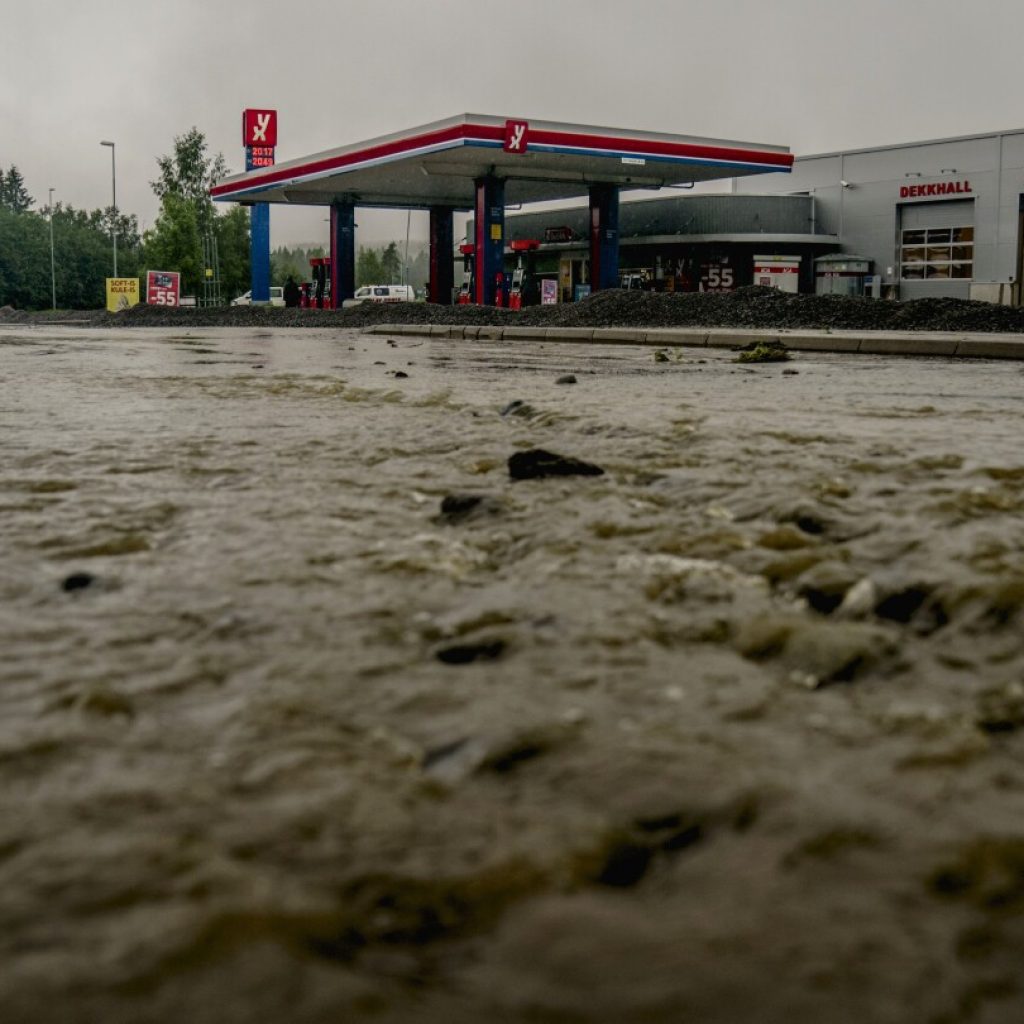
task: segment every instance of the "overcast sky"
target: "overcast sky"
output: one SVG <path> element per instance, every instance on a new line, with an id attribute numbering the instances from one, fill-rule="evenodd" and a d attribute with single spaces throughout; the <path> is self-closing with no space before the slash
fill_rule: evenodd
<path id="1" fill-rule="evenodd" d="M 57 200 L 90 209 L 111 203 L 110 150 L 99 146 L 101 138 L 116 141 L 118 206 L 151 227 L 159 209 L 148 182 L 156 176 L 156 156 L 171 152 L 174 138 L 196 125 L 234 172 L 243 168 L 240 113 L 246 106 L 279 110 L 278 160 L 289 159 L 468 112 L 695 135 L 787 146 L 798 154 L 1024 127 L 1021 49 L 1024 44 L 1024 4 L 1017 0 L 623 0 L 301 0 L 297 3 L 256 0 L 36 0 L 35 4 L 5 0 L 0 39 L 0 166 L 18 165 L 36 202 L 44 205 L 51 185 Z M 323 210 L 290 210 L 272 209 L 272 245 L 327 241 Z M 363 213 L 359 232 L 368 240 L 404 236 L 405 215 Z M 413 236 L 424 234 L 425 215 L 414 219 Z"/>

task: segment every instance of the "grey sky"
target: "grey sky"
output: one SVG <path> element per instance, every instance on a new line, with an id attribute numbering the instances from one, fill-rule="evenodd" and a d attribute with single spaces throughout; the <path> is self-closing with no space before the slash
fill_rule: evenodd
<path id="1" fill-rule="evenodd" d="M 783 0 L 622 0 L 306 0 L 296 3 L 255 0 L 89 0 L 54 0 L 18 5 L 6 0 L 0 42 L 0 166 L 18 165 L 36 202 L 45 203 L 50 185 L 59 200 L 89 209 L 110 203 L 110 151 L 99 146 L 101 138 L 117 142 L 118 206 L 151 227 L 159 208 L 147 182 L 156 176 L 156 156 L 171 151 L 174 137 L 196 125 L 234 171 L 242 168 L 240 114 L 244 107 L 275 107 L 279 113 L 278 159 L 289 159 L 467 111 L 787 145 L 798 154 L 1024 126 L 1019 50 L 1024 36 L 1024 5 L 1017 0 Z M 272 245 L 326 240 L 323 211 L 272 210 Z M 404 235 L 405 215 L 360 214 L 362 237 L 376 239 Z M 422 219 L 415 219 L 413 235 L 423 235 Z"/>

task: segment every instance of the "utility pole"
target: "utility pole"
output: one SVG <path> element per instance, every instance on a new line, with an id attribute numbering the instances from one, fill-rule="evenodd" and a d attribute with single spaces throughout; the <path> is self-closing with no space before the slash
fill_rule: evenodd
<path id="1" fill-rule="evenodd" d="M 49 194 L 49 222 L 50 244 L 51 280 L 52 300 L 52 309 L 56 311 L 55 261 L 54 256 L 53 197 L 55 189 L 51 186 L 48 190 Z"/>
<path id="2" fill-rule="evenodd" d="M 116 192 L 116 162 L 115 155 L 116 149 L 114 141 L 102 140 L 100 144 L 111 149 L 112 165 L 112 195 L 113 209 L 112 228 L 113 250 L 113 276 L 117 278 L 117 215 Z"/>

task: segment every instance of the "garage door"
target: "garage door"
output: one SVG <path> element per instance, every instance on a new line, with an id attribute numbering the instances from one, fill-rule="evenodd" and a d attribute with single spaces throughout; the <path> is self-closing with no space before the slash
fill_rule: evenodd
<path id="1" fill-rule="evenodd" d="M 899 247 L 900 293 L 903 298 L 930 296 L 968 297 L 970 282 L 974 275 L 974 201 L 962 201 L 909 204 L 900 207 Z"/>

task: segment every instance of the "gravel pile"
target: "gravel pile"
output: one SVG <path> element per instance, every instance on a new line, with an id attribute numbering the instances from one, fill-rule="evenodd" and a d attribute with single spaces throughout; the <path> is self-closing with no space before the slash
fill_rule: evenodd
<path id="1" fill-rule="evenodd" d="M 616 290 L 603 291 L 576 304 L 529 308 L 520 312 L 477 306 L 444 307 L 422 303 L 368 304 L 345 310 L 329 311 L 265 307 L 173 308 L 140 305 L 115 315 L 104 311 L 68 311 L 30 313 L 0 308 L 0 323 L 73 323 L 85 326 L 172 327 L 235 326 L 360 328 L 378 323 L 577 327 L 717 327 L 767 329 L 812 329 L 906 331 L 1024 332 L 1024 309 L 981 302 L 946 298 L 892 302 L 842 296 L 792 295 L 754 285 L 728 293 L 661 294 Z"/>

